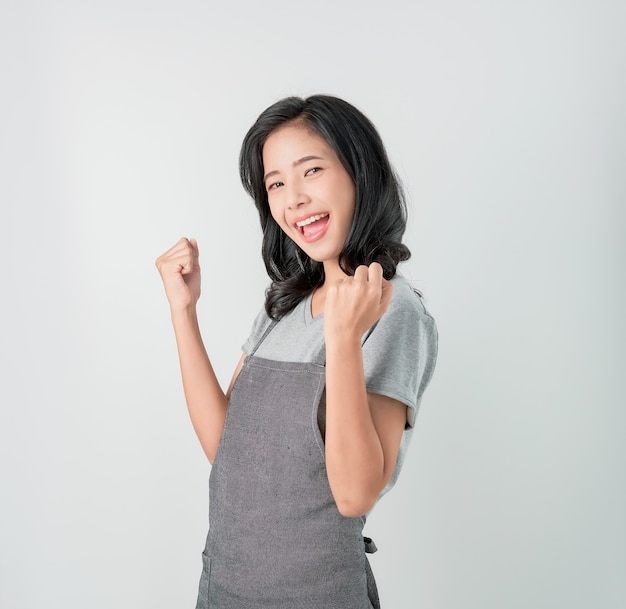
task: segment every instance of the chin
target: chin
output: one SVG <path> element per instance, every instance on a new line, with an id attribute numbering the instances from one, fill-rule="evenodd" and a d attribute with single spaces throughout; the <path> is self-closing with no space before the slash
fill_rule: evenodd
<path id="1" fill-rule="evenodd" d="M 311 255 L 307 253 L 310 259 L 321 264 L 333 263 L 338 266 L 338 254 L 333 254 L 325 255 L 317 253 L 316 255 Z"/>
<path id="2" fill-rule="evenodd" d="M 306 243 L 295 241 L 296 245 L 312 260 L 322 264 L 333 261 L 337 262 L 341 250 L 329 250 L 322 247 L 311 247 L 311 245 Z"/>
<path id="3" fill-rule="evenodd" d="M 311 260 L 312 260 L 318 263 L 322 263 L 322 265 L 325 259 L 325 258 L 319 256 L 312 256 L 308 254 L 307 254 Z"/>

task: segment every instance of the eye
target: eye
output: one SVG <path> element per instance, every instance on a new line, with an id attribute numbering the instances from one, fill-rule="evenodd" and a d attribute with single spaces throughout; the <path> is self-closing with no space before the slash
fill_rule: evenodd
<path id="1" fill-rule="evenodd" d="M 305 176 L 314 174 L 322 170 L 322 168 L 318 167 L 313 167 L 305 172 Z"/>
<path id="2" fill-rule="evenodd" d="M 268 191 L 271 190 L 275 189 L 283 185 L 283 183 L 281 182 L 275 182 L 267 185 L 267 187 L 266 187 Z"/>

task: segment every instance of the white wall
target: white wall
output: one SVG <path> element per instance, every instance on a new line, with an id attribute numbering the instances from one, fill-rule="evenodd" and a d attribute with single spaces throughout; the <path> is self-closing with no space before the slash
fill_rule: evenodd
<path id="1" fill-rule="evenodd" d="M 408 461 L 397 488 L 379 504 L 367 527 L 380 549 L 372 559 L 385 609 L 619 608 L 626 605 L 626 511 L 624 382 L 626 289 L 624 284 L 625 84 L 624 3 L 588 0 L 360 2 L 146 2 L 43 2 L 3 3 L 0 9 L 0 261 L 0 607 L 152 609 L 193 606 L 207 521 L 208 468 L 186 417 L 168 311 L 153 259 L 183 234 L 199 238 L 203 263 L 202 329 L 221 379 L 228 380 L 265 289 L 256 212 L 238 183 L 237 158 L 241 138 L 261 109 L 286 94 L 333 93 L 354 102 L 375 121 L 411 194 L 412 212 L 407 241 L 415 255 L 403 270 L 424 291 L 440 328 L 440 356 L 435 378 L 426 395 Z"/>

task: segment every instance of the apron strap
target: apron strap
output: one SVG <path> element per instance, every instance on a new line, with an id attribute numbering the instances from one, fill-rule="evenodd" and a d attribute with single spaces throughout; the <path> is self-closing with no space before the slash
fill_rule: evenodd
<path id="1" fill-rule="evenodd" d="M 257 342 L 254 347 L 249 356 L 253 356 L 259 347 L 269 334 L 278 322 L 276 320 L 272 320 L 265 331 L 261 337 Z"/>

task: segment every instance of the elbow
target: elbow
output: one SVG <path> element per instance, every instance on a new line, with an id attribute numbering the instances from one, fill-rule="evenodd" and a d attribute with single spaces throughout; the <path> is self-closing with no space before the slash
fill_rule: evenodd
<path id="1" fill-rule="evenodd" d="M 363 516 L 369 513 L 374 506 L 378 498 L 378 495 L 374 496 L 369 494 L 358 494 L 335 497 L 335 502 L 338 510 L 341 515 L 348 518 L 355 518 Z"/>
<path id="2" fill-rule="evenodd" d="M 341 484 L 336 480 L 331 477 L 329 479 L 331 491 L 338 511 L 343 517 L 354 518 L 361 517 L 368 514 L 372 509 L 378 500 L 380 495 L 388 481 L 387 477 L 378 477 L 367 480 L 361 480 L 360 483 L 353 480 L 350 484 L 344 479 Z"/>

